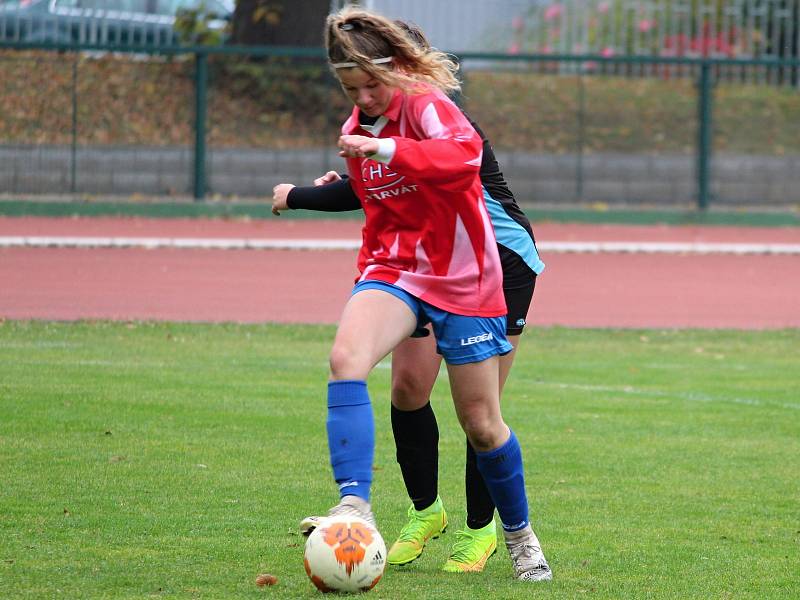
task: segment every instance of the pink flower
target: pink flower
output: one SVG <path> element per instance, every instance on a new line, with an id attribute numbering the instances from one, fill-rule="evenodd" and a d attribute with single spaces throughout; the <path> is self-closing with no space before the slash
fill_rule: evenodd
<path id="1" fill-rule="evenodd" d="M 508 47 L 507 52 L 509 54 L 519 54 L 521 48 L 519 43 L 518 42 L 514 42 Z"/>
<path id="2" fill-rule="evenodd" d="M 600 52 L 601 56 L 606 57 L 612 57 L 616 54 L 615 53 L 614 49 L 610 47 L 605 47 Z"/>
<path id="3" fill-rule="evenodd" d="M 608 12 L 610 8 L 610 3 L 605 1 L 599 3 L 597 9 L 599 13 L 604 14 L 608 13 Z"/>
<path id="4" fill-rule="evenodd" d="M 556 3 L 549 6 L 545 9 L 544 15 L 544 19 L 547 21 L 555 20 L 561 16 L 563 12 L 563 8 L 561 4 Z"/>
<path id="5" fill-rule="evenodd" d="M 655 25 L 654 21 L 643 19 L 638 24 L 638 28 L 640 32 L 645 33 L 651 30 Z"/>

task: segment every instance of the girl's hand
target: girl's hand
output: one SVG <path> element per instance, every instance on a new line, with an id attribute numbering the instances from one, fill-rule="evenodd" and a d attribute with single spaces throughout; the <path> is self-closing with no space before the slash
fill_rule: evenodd
<path id="1" fill-rule="evenodd" d="M 273 189 L 272 213 L 277 216 L 280 216 L 280 210 L 288 210 L 287 198 L 290 191 L 295 187 L 293 184 L 283 183 L 276 185 Z"/>
<path id="2" fill-rule="evenodd" d="M 376 138 L 354 135 L 344 135 L 339 138 L 338 145 L 340 149 L 339 156 L 352 158 L 367 157 L 377 152 L 379 148 L 378 141 Z"/>
<path id="3" fill-rule="evenodd" d="M 329 171 L 322 176 L 314 180 L 314 185 L 316 186 L 325 185 L 342 179 L 338 172 L 334 171 Z"/>

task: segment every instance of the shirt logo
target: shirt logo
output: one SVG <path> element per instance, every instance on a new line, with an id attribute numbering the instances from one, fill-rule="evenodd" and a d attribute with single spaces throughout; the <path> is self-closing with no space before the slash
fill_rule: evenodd
<path id="1" fill-rule="evenodd" d="M 361 167 L 361 173 L 365 188 L 367 200 L 386 200 L 410 192 L 416 192 L 419 187 L 415 184 L 401 184 L 405 177 L 393 171 L 388 165 L 372 160 L 363 160 Z"/>
<path id="2" fill-rule="evenodd" d="M 461 339 L 461 346 L 465 346 L 491 340 L 493 339 L 493 334 L 490 332 L 479 335 Z"/>
<path id="3" fill-rule="evenodd" d="M 391 169 L 388 165 L 372 160 L 365 160 L 361 166 L 362 179 L 369 189 L 373 189 L 399 182 L 403 177 Z"/>

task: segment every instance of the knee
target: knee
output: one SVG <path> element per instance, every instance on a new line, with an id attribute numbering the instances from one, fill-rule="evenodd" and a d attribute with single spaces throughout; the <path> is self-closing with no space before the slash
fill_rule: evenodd
<path id="1" fill-rule="evenodd" d="M 392 379 L 391 400 L 393 405 L 400 410 L 414 410 L 422 407 L 429 401 L 429 392 L 409 370 L 400 368 L 393 368 Z"/>
<path id="2" fill-rule="evenodd" d="M 490 450 L 493 440 L 490 429 L 487 423 L 473 419 L 465 422 L 463 427 L 466 435 L 474 449 L 479 452 L 484 452 Z"/>
<path id="3" fill-rule="evenodd" d="M 335 343 L 329 355 L 329 364 L 332 380 L 339 380 L 349 379 L 358 380 L 365 380 L 369 372 L 370 366 L 364 364 L 364 361 L 355 348 L 351 348 L 348 344 L 340 343 Z"/>
<path id="4" fill-rule="evenodd" d="M 480 452 L 487 452 L 495 449 L 499 447 L 504 443 L 508 436 L 508 429 L 502 420 L 492 419 L 484 415 L 473 415 L 465 417 L 462 422 L 463 429 L 475 451 Z"/>

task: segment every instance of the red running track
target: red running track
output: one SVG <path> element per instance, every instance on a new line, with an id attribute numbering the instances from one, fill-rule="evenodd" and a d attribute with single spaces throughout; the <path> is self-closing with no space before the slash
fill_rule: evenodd
<path id="1" fill-rule="evenodd" d="M 11 319 L 93 319 L 266 322 L 336 322 L 355 277 L 355 251 L 0 248 L 0 317 Z M 600 327 L 717 327 L 750 329 L 800 327 L 800 255 L 776 255 L 544 254 L 547 268 L 539 280 L 529 320 L 531 324 Z M 359 238 L 359 222 L 278 219 L 263 221 L 119 219 L 105 218 L 61 219 L 0 217 L 0 236 L 90 236 L 256 238 Z M 682 227 L 536 224 L 537 239 L 551 241 L 645 241 L 688 242 L 800 243 L 800 230 L 793 228 Z"/>

